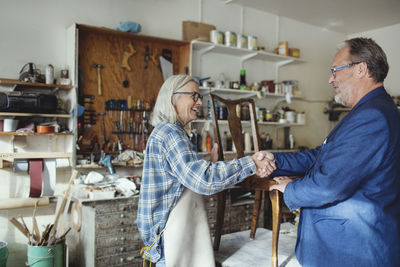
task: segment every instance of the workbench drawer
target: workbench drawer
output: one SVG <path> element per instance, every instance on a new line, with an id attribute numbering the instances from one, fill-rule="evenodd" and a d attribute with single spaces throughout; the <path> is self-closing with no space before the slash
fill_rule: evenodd
<path id="1" fill-rule="evenodd" d="M 115 213 L 109 214 L 102 216 L 96 216 L 96 230 L 100 230 L 109 228 L 113 227 L 124 226 L 131 226 L 136 225 L 137 216 L 136 213 L 125 213 L 121 212 L 123 213 Z"/>
<path id="2" fill-rule="evenodd" d="M 115 246 L 120 246 L 124 245 L 129 244 L 134 241 L 140 240 L 141 238 L 139 233 L 132 233 L 130 234 L 120 235 L 114 236 L 116 235 L 102 236 L 96 236 L 95 243 L 97 249 L 97 247 L 101 248 L 105 248 Z"/>
<path id="3" fill-rule="evenodd" d="M 128 266 L 137 267 L 142 266 L 142 260 L 139 254 L 139 252 L 135 253 L 124 253 L 102 257 L 96 258 L 96 262 L 95 266 L 98 267 L 122 266 Z"/>
<path id="4" fill-rule="evenodd" d="M 133 197 L 135 198 L 126 199 L 118 201 L 115 201 L 111 203 L 110 202 L 106 202 L 96 203 L 96 214 L 100 215 L 103 214 L 121 212 L 135 212 L 136 214 L 138 207 L 138 197 Z"/>
<path id="5" fill-rule="evenodd" d="M 141 240 L 137 240 L 135 241 L 130 242 L 127 244 L 118 246 L 108 247 L 96 247 L 96 258 L 101 257 L 103 257 L 111 255 L 116 255 L 122 253 L 132 253 L 134 254 L 140 252 L 140 249 L 145 246 Z"/>
<path id="6" fill-rule="evenodd" d="M 108 235 L 124 235 L 131 234 L 139 231 L 136 224 L 132 224 L 130 225 L 123 225 L 112 227 L 101 228 L 97 228 L 97 232 L 96 234 L 97 236 Z"/>

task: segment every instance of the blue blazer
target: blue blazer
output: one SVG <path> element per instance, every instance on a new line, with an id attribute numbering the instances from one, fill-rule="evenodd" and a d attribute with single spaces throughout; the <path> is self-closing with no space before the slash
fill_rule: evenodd
<path id="1" fill-rule="evenodd" d="M 371 267 L 382 266 L 400 266 L 400 115 L 398 109 L 383 87 L 379 87 L 364 96 L 357 104 L 339 123 L 327 137 L 321 146 L 305 152 L 293 153 L 275 153 L 277 168 L 273 175 L 298 175 L 305 176 L 289 183 L 285 190 L 284 201 L 291 210 L 301 208 L 296 247 L 296 256 L 303 266 L 336 266 L 340 267 L 349 266 Z"/>

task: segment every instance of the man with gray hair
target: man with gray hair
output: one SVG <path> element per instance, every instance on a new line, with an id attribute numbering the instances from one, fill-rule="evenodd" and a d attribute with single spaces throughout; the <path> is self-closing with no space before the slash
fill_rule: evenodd
<path id="1" fill-rule="evenodd" d="M 329 82 L 335 90 L 335 100 L 351 109 L 326 138 L 321 146 L 305 152 L 293 153 L 274 153 L 277 169 L 272 175 L 303 176 L 293 180 L 285 176 L 275 177 L 277 184 L 271 187 L 284 193 L 284 202 L 292 210 L 301 208 L 296 247 L 296 256 L 302 266 L 372 266 L 399 266 L 400 262 L 400 117 L 398 109 L 384 88 L 383 83 L 389 69 L 385 53 L 371 38 L 355 38 L 346 41 L 340 47 L 333 60 Z M 272 158 L 271 154 L 263 153 Z"/>

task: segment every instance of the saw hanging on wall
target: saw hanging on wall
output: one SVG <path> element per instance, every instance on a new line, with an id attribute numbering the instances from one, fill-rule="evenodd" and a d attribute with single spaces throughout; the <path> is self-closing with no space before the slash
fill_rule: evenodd
<path id="1" fill-rule="evenodd" d="M 129 58 L 136 53 L 136 51 L 131 42 L 127 45 L 129 46 L 129 51 L 124 51 L 122 57 L 121 67 L 128 70 L 129 71 L 131 71 L 131 68 L 128 62 Z"/>

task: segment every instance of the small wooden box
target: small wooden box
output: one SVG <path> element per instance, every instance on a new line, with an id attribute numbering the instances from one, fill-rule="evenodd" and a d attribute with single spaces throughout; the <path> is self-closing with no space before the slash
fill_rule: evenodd
<path id="1" fill-rule="evenodd" d="M 201 23 L 190 21 L 183 21 L 182 24 L 182 39 L 185 41 L 190 41 L 194 39 L 198 39 L 197 40 L 209 42 L 210 40 L 210 31 L 214 30 L 217 28 L 214 26 L 209 24 Z"/>

